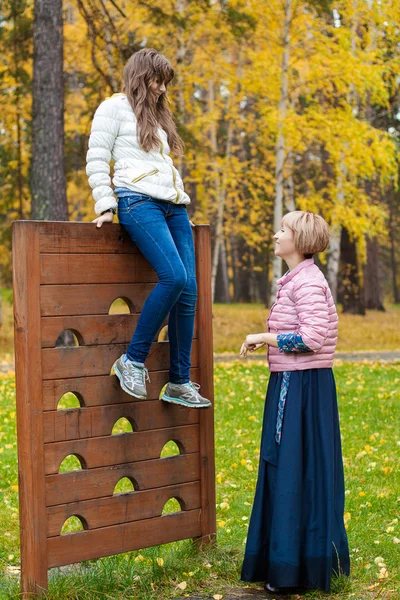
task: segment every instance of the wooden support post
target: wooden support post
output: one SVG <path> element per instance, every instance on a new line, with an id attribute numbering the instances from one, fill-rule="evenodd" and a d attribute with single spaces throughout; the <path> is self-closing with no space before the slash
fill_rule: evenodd
<path id="1" fill-rule="evenodd" d="M 201 225 L 195 227 L 196 241 L 196 259 L 198 295 L 197 305 L 198 321 L 197 325 L 200 332 L 198 347 L 198 355 L 200 374 L 201 393 L 214 403 L 213 368 L 212 306 L 211 283 L 211 250 L 210 227 Z M 201 499 L 201 527 L 202 531 L 201 544 L 214 540 L 216 532 L 215 460 L 214 449 L 214 406 L 207 409 L 201 409 L 200 418 L 200 447 Z"/>
<path id="2" fill-rule="evenodd" d="M 40 344 L 40 275 L 39 252 L 39 223 L 15 222 L 13 226 L 13 276 L 16 368 L 17 422 L 19 478 L 19 502 L 21 537 L 21 583 L 24 599 L 47 589 L 47 546 L 46 523 L 45 481 L 42 409 L 42 374 Z"/>

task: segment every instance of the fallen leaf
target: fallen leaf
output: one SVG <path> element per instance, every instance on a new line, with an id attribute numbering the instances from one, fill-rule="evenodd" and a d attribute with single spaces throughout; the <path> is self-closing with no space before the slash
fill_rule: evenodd
<path id="1" fill-rule="evenodd" d="M 182 590 L 185 590 L 187 586 L 187 582 L 186 581 L 182 581 L 184 582 L 179 583 L 177 587 Z"/>

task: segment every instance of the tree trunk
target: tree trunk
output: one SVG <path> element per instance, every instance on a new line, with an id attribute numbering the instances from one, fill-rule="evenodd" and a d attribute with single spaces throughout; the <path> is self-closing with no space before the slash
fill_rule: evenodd
<path id="1" fill-rule="evenodd" d="M 223 226 L 224 220 L 224 213 L 226 197 L 226 172 L 221 174 L 217 166 L 215 177 L 215 186 L 217 206 L 217 211 L 215 229 L 215 239 L 212 260 L 212 267 L 211 280 L 212 288 L 212 298 L 214 301 L 215 293 L 215 285 L 220 254 L 220 248 L 224 238 Z M 228 127 L 225 154 L 227 161 L 225 166 L 225 170 L 229 168 L 229 160 L 231 156 L 233 136 L 233 123 L 231 118 L 228 123 Z M 215 121 L 213 121 L 211 128 L 211 142 L 214 155 L 216 158 L 218 150 Z M 212 113 L 214 105 L 214 81 L 209 81 L 209 109 Z"/>
<path id="2" fill-rule="evenodd" d="M 327 280 L 329 284 L 334 302 L 337 303 L 338 282 L 338 278 L 340 258 L 340 248 L 341 244 L 342 226 L 336 225 L 331 228 L 331 233 L 330 240 L 327 263 Z"/>
<path id="3" fill-rule="evenodd" d="M 271 305 L 270 298 L 271 294 L 270 275 L 271 258 L 271 254 L 268 249 L 265 253 L 264 268 L 265 266 L 265 274 L 264 283 L 260 285 L 260 289 L 261 297 L 265 305 L 265 307 L 269 307 Z"/>
<path id="4" fill-rule="evenodd" d="M 367 236 L 367 260 L 364 271 L 364 298 L 365 308 L 369 309 L 373 309 L 381 311 L 385 311 L 383 300 L 382 272 L 382 266 L 380 258 L 380 249 L 377 238 L 371 239 Z"/>
<path id="5" fill-rule="evenodd" d="M 176 74 L 176 80 L 175 87 L 177 91 L 177 96 L 179 112 L 179 121 L 182 128 L 185 124 L 185 116 L 186 112 L 185 110 L 184 87 L 179 67 Z M 188 49 L 185 40 L 184 34 L 185 34 L 183 26 L 181 24 L 178 30 L 176 56 L 176 63 L 179 65 L 184 63 Z M 184 22 L 183 16 L 187 6 L 187 0 L 175 0 L 175 10 L 179 14 L 180 24 Z M 184 158 L 181 154 L 177 159 L 178 169 L 183 179 L 185 175 L 184 170 Z"/>
<path id="6" fill-rule="evenodd" d="M 290 150 L 287 154 L 287 162 L 288 172 L 285 178 L 284 185 L 284 203 L 286 211 L 290 212 L 295 211 L 296 207 L 295 205 L 294 186 L 293 174 L 294 166 L 294 159 L 293 152 Z"/>
<path id="7" fill-rule="evenodd" d="M 215 293 L 215 302 L 230 303 L 229 287 L 229 283 L 227 263 L 227 256 L 226 251 L 225 242 L 223 239 L 220 248 L 220 256 L 218 264 Z"/>
<path id="8" fill-rule="evenodd" d="M 251 302 L 249 270 L 249 258 L 248 256 L 249 248 L 246 241 L 239 237 L 236 241 L 234 258 L 236 262 L 235 277 L 235 302 L 244 302 L 248 303 Z"/>
<path id="9" fill-rule="evenodd" d="M 233 290 L 233 301 L 236 302 L 238 301 L 239 279 L 239 263 L 238 242 L 238 238 L 233 235 L 229 235 L 230 260 L 230 264 L 232 272 Z"/>
<path id="10" fill-rule="evenodd" d="M 292 16 L 292 0 L 285 0 L 284 9 L 284 23 L 282 44 L 283 48 L 281 70 L 280 93 L 278 115 L 278 125 L 276 151 L 276 161 L 275 176 L 276 180 L 274 210 L 274 232 L 280 230 L 283 213 L 284 181 L 285 145 L 284 128 L 288 105 L 288 78 L 290 51 L 290 28 Z M 280 278 L 282 270 L 282 259 L 274 254 L 272 262 L 273 266 L 273 270 L 271 292 L 272 300 L 275 301 L 277 281 Z"/>
<path id="11" fill-rule="evenodd" d="M 34 51 L 33 74 L 32 143 L 32 160 L 31 169 L 32 219 L 43 220 L 68 220 L 64 155 L 64 93 L 63 70 L 63 23 L 62 0 L 35 0 L 34 9 Z"/>
<path id="12" fill-rule="evenodd" d="M 16 180 L 18 192 L 18 219 L 24 219 L 23 204 L 23 186 L 22 163 L 22 146 L 21 123 L 21 110 L 20 101 L 21 97 L 20 80 L 20 59 L 19 44 L 20 42 L 18 33 L 19 31 L 19 16 L 18 7 L 15 2 L 12 5 L 13 39 L 13 53 L 15 85 L 15 102 L 16 118 L 17 140 L 16 153 L 17 173 Z"/>
<path id="13" fill-rule="evenodd" d="M 328 256 L 327 267 L 327 278 L 334 301 L 337 302 L 338 290 L 338 278 L 340 262 L 342 231 L 342 226 L 334 222 L 331 228 L 331 233 Z M 340 207 L 345 203 L 344 186 L 344 182 L 347 176 L 347 169 L 343 157 L 339 166 L 339 172 L 337 178 L 337 203 Z"/>
<path id="14" fill-rule="evenodd" d="M 365 309 L 358 265 L 356 241 L 350 239 L 347 229 L 343 228 L 342 231 L 340 252 L 341 260 L 341 264 L 340 273 L 341 277 L 339 289 L 339 298 L 343 305 L 343 313 L 347 313 L 365 315 Z"/>
<path id="15" fill-rule="evenodd" d="M 396 304 L 400 303 L 400 296 L 399 289 L 397 283 L 397 278 L 398 268 L 396 256 L 396 239 L 397 241 L 396 232 L 396 210 L 395 199 L 396 201 L 394 190 L 392 190 L 389 201 L 389 228 L 390 250 L 390 261 L 392 281 L 393 300 Z"/>

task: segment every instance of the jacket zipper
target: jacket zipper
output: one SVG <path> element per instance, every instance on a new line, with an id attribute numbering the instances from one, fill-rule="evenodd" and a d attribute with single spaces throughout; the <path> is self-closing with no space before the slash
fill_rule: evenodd
<path id="1" fill-rule="evenodd" d="M 130 183 L 135 183 L 148 176 L 154 175 L 154 174 L 158 173 L 159 170 L 158 169 L 154 169 L 153 171 L 146 173 L 143 174 L 131 181 L 133 182 Z"/>
<path id="2" fill-rule="evenodd" d="M 175 203 L 178 203 L 180 196 L 180 192 L 177 187 L 176 184 L 176 172 L 172 164 L 171 166 L 173 177 L 173 186 L 177 194 L 177 197 Z M 161 144 L 160 153 L 164 161 L 167 162 L 163 154 L 164 145 L 162 141 L 161 140 Z"/>

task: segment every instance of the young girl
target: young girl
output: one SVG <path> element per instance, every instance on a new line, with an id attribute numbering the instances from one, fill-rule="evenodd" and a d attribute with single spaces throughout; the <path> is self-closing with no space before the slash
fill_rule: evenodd
<path id="1" fill-rule="evenodd" d="M 144 49 L 132 55 L 125 66 L 123 93 L 115 94 L 99 106 L 93 120 L 87 156 L 87 173 L 95 202 L 97 228 L 112 220 L 117 208 L 119 220 L 141 252 L 153 266 L 159 279 L 144 305 L 131 342 L 126 352 L 115 363 L 113 367 L 123 389 L 129 394 L 140 399 L 146 399 L 146 382 L 149 378 L 145 364 L 153 339 L 169 313 L 168 329 L 170 348 L 169 382 L 162 398 L 169 402 L 197 408 L 210 406 L 210 401 L 199 394 L 199 385 L 190 381 L 190 359 L 197 294 L 193 237 L 186 207 L 191 201 L 184 189 L 181 178 L 169 155 L 170 147 L 175 154 L 181 154 L 183 146 L 171 113 L 166 93 L 167 87 L 174 75 L 174 70 L 166 58 L 153 49 Z M 114 161 L 114 192 L 110 185 L 110 160 Z"/>
<path id="2" fill-rule="evenodd" d="M 311 256 L 325 250 L 329 242 L 329 227 L 322 217 L 308 212 L 294 211 L 283 217 L 281 230 L 275 234 L 275 254 L 285 260 L 290 270 L 278 281 L 278 293 L 267 322 L 269 332 L 247 336 L 239 354 L 243 356 L 267 344 L 271 375 L 267 392 L 262 433 L 259 473 L 241 576 L 243 581 L 265 581 L 267 590 L 274 593 L 290 588 L 318 588 L 329 592 L 332 574 L 349 574 L 349 552 L 343 517 L 344 509 L 344 480 L 336 390 L 332 367 L 337 338 L 337 313 L 327 281 Z"/>

